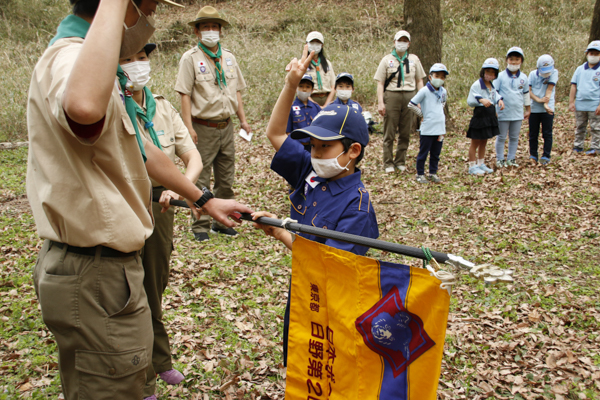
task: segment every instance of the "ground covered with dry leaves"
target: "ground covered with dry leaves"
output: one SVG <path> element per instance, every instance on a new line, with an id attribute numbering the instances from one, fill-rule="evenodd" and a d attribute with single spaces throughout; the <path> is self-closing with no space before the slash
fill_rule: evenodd
<path id="1" fill-rule="evenodd" d="M 489 263 L 516 270 L 514 284 L 489 287 L 459 271 L 460 283 L 454 288 L 438 394 L 440 399 L 600 399 L 600 246 L 600 158 L 572 154 L 573 116 L 559 113 L 555 120 L 555 142 L 550 166 L 529 165 L 525 123 L 518 152 L 520 168 L 500 171 L 480 179 L 466 174 L 467 139 L 463 136 L 470 112 L 456 108 L 441 157 L 440 186 L 416 184 L 414 164 L 419 137 L 412 137 L 408 172 L 396 175 L 383 175 L 381 165 L 382 135 L 374 135 L 362 165 L 364 183 L 369 190 L 380 225 L 381 239 L 459 255 L 477 263 Z M 159 385 L 158 398 L 197 399 L 284 399 L 285 373 L 281 364 L 281 331 L 291 265 L 290 253 L 282 245 L 244 223 L 237 239 L 214 237 L 201 245 L 192 240 L 186 212 L 178 209 L 171 282 L 164 299 L 165 317 L 171 334 L 174 364 L 187 375 L 183 385 L 175 387 Z M 55 341 L 42 323 L 30 276 L 40 244 L 24 192 L 27 149 L 0 150 L 0 263 L 0 399 L 27 398 L 56 398 L 60 392 Z M 282 217 L 287 215 L 286 184 L 268 168 L 273 152 L 264 135 L 266 122 L 253 121 L 256 134 L 251 144 L 237 140 L 237 198 L 258 210 L 268 210 Z M 420 261 L 372 250 L 369 255 L 378 259 L 420 265 Z M 488 165 L 493 164 L 493 145 L 488 144 Z"/>

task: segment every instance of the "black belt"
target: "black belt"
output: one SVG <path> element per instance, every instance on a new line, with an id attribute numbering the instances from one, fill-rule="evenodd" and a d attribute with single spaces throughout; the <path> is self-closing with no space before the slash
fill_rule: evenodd
<path id="1" fill-rule="evenodd" d="M 119 258 L 130 257 L 134 256 L 138 252 L 131 252 L 127 253 L 123 252 L 107 247 L 102 246 L 90 247 L 80 247 L 68 245 L 63 243 L 57 242 L 50 240 L 51 246 L 56 246 L 62 250 L 67 245 L 67 251 L 76 254 L 90 256 L 95 256 L 97 247 L 101 247 L 101 257 L 106 257 Z"/>

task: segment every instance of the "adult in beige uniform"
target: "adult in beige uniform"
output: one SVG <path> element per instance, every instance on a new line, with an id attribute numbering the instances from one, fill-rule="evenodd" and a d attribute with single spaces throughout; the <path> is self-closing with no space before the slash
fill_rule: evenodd
<path id="1" fill-rule="evenodd" d="M 178 112 L 163 96 L 153 94 L 147 86 L 151 71 L 149 55 L 157 46 L 150 42 L 136 55 L 118 60 L 131 82 L 132 97 L 136 102 L 138 130 L 144 132 L 146 139 L 157 144 L 173 163 L 178 156 L 186 166 L 185 176 L 194 184 L 202 171 L 202 160 L 191 137 Z M 168 284 L 170 259 L 173 248 L 174 209 L 170 208 L 163 213 L 160 203 L 153 202 L 152 207 L 155 225 L 153 233 L 146 241 L 141 253 L 142 262 L 144 269 L 144 286 L 151 312 L 154 337 L 151 362 L 148 364 L 146 386 L 144 392 L 144 400 L 156 400 L 155 391 L 157 375 L 168 384 L 177 385 L 185 378 L 182 373 L 173 368 L 168 334 L 162 320 L 162 296 Z M 163 198 L 161 200 L 180 199 L 180 196 L 151 179 L 153 198 Z"/>
<path id="2" fill-rule="evenodd" d="M 235 138 L 231 116 L 237 114 L 241 127 L 248 132 L 252 132 L 244 113 L 242 93 L 247 86 L 235 57 L 230 51 L 221 48 L 219 43 L 222 27 L 230 24 L 221 17 L 216 9 L 207 5 L 199 11 L 195 20 L 189 23 L 194 29 L 194 33 L 199 39 L 198 45 L 184 53 L 180 61 L 178 75 L 175 89 L 181 96 L 182 117 L 191 134 L 196 134 L 195 142 L 203 160 L 204 168 L 197 183 L 198 187 L 210 187 L 211 174 L 214 168 L 214 191 L 217 198 L 234 199 L 233 187 L 235 170 Z M 208 232 L 220 233 L 232 236 L 238 235 L 235 230 L 224 226 L 215 220 L 211 228 L 210 217 L 204 216 L 192 223 L 192 230 L 197 241 L 209 240 Z"/>
<path id="3" fill-rule="evenodd" d="M 149 307 L 143 287 L 143 273 L 139 252 L 152 231 L 151 190 L 149 175 L 183 195 L 194 212 L 205 211 L 225 222 L 233 211 L 246 212 L 247 208 L 229 200 L 203 200 L 208 197 L 183 176 L 163 152 L 136 132 L 127 108 L 131 103 L 123 94 L 123 73 L 118 67 L 119 55 L 126 56 L 139 50 L 154 31 L 151 17 L 158 4 L 153 0 L 101 0 L 71 0 L 74 13 L 61 22 L 57 34 L 36 65 L 30 83 L 27 112 L 29 147 L 27 178 L 27 193 L 40 237 L 45 239 L 34 270 L 34 283 L 44 321 L 54 335 L 58 346 L 61 383 L 65 400 L 105 398 L 124 400 L 142 399 L 152 342 L 152 328 Z M 195 207 L 203 202 L 202 211 Z"/>
<path id="4" fill-rule="evenodd" d="M 314 57 L 305 73 L 313 77 L 314 89 L 310 98 L 323 107 L 333 102 L 336 98 L 335 85 L 336 76 L 331 63 L 327 58 L 323 49 L 324 41 L 323 35 L 317 31 L 313 31 L 308 34 L 306 40 L 309 53 L 314 51 Z"/>
<path id="5" fill-rule="evenodd" d="M 413 113 L 408 109 L 408 104 L 417 92 L 424 86 L 423 80 L 426 76 L 420 61 L 416 55 L 407 53 L 410 45 L 410 35 L 407 31 L 401 30 L 394 35 L 395 46 L 391 53 L 384 57 L 381 61 L 374 77 L 377 82 L 378 112 L 384 117 L 384 128 L 383 161 L 386 174 L 396 170 L 405 171 L 406 154 L 409 143 L 413 119 Z M 393 157 L 393 149 L 397 131 L 399 136 L 396 154 Z"/>

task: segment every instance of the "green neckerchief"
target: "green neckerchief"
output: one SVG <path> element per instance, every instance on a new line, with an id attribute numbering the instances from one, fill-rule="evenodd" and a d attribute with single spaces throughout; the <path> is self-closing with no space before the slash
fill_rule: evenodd
<path id="1" fill-rule="evenodd" d="M 137 104 L 131 95 L 125 93 L 125 89 L 127 84 L 128 79 L 120 65 L 119 64 L 117 71 L 117 76 L 120 84 L 123 97 L 127 113 L 131 121 L 133 126 L 136 133 L 136 138 L 144 161 L 145 163 L 147 159 L 141 136 L 138 127 L 136 115 L 136 108 Z"/>
<path id="2" fill-rule="evenodd" d="M 55 37 L 50 41 L 49 46 L 53 45 L 57 40 L 68 37 L 76 37 L 85 38 L 90 27 L 90 23 L 79 17 L 74 15 L 69 15 L 61 21 L 57 29 L 57 33 Z"/>
<path id="3" fill-rule="evenodd" d="M 399 69 L 400 73 L 400 77 L 398 79 L 399 86 L 404 85 L 404 74 L 403 65 L 408 55 L 408 51 L 405 51 L 403 56 L 401 59 L 397 53 L 395 48 L 394 47 L 391 54 L 398 60 L 400 64 Z"/>
<path id="4" fill-rule="evenodd" d="M 222 54 L 221 44 L 218 42 L 218 50 L 216 54 L 215 54 L 204 46 L 201 42 L 198 42 L 198 46 L 215 62 L 217 79 L 220 90 L 227 86 L 224 71 L 220 63 Z"/>
<path id="5" fill-rule="evenodd" d="M 53 45 L 59 39 L 70 37 L 78 37 L 83 39 L 85 38 L 90 27 L 89 23 L 80 17 L 73 15 L 69 15 L 60 23 L 55 37 L 50 41 L 49 46 Z M 129 116 L 136 133 L 136 137 L 144 162 L 146 161 L 146 155 L 137 125 L 135 109 L 135 101 L 129 96 L 125 96 L 124 89 L 127 82 L 127 78 L 120 66 L 118 66 L 117 75 L 125 101 L 125 105 Z"/>
<path id="6" fill-rule="evenodd" d="M 137 115 L 141 118 L 144 123 L 144 126 L 148 131 L 153 142 L 158 148 L 162 150 L 162 147 L 159 140 L 154 127 L 153 119 L 155 115 L 156 111 L 156 103 L 154 98 L 150 90 L 146 86 L 143 89 L 145 95 L 146 109 L 146 113 L 134 100 Z"/>
<path id="7" fill-rule="evenodd" d="M 322 90 L 323 88 L 322 80 L 320 72 L 320 68 L 321 60 L 322 59 L 318 58 L 318 62 L 316 64 L 314 60 L 315 59 L 311 60 L 311 66 L 312 64 L 315 68 L 317 79 L 318 90 Z"/>

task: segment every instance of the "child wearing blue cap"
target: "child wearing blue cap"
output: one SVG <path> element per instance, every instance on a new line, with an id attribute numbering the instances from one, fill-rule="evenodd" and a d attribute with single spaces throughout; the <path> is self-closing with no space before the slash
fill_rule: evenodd
<path id="1" fill-rule="evenodd" d="M 540 124 L 542 128 L 542 136 L 544 141 L 542 158 L 539 160 L 544 166 L 549 163 L 553 140 L 553 125 L 555 98 L 555 87 L 558 80 L 558 72 L 554 67 L 554 59 L 549 55 L 546 54 L 539 57 L 537 63 L 537 69 L 530 72 L 529 76 L 530 96 L 532 100 L 531 109 L 531 113 L 529 119 L 529 136 L 530 158 L 536 162 L 538 161 L 538 143 Z"/>
<path id="2" fill-rule="evenodd" d="M 507 65 L 507 69 L 501 72 L 498 77 L 494 82 L 494 86 L 503 99 L 505 105 L 504 109 L 497 109 L 500 133 L 496 138 L 496 149 L 497 167 L 501 168 L 506 166 L 517 167 L 516 156 L 520 132 L 523 120 L 529 118 L 530 112 L 530 103 L 529 84 L 527 75 L 520 71 L 521 66 L 524 60 L 524 54 L 521 48 L 517 47 L 511 47 L 508 51 L 506 57 Z M 504 147 L 508 135 L 508 153 L 506 162 L 504 158 Z M 525 113 L 522 111 L 525 106 Z"/>
<path id="3" fill-rule="evenodd" d="M 310 125 L 315 117 L 321 110 L 321 106 L 310 98 L 314 88 L 313 79 L 311 75 L 305 74 L 300 81 L 296 94 L 296 98 L 292 104 L 287 122 L 286 133 L 289 134 L 293 131 Z M 306 139 L 301 141 L 307 151 L 310 151 L 310 142 Z"/>
<path id="4" fill-rule="evenodd" d="M 305 46 L 301 60 L 293 59 L 286 69 L 289 71 L 285 79 L 285 85 L 274 108 L 267 129 L 267 136 L 277 152 L 272 161 L 271 168 L 285 179 L 295 189 L 289 196 L 291 204 L 291 217 L 300 223 L 376 239 L 379 235 L 375 212 L 369 198 L 369 194 L 361 181 L 361 172 L 356 166 L 364 156 L 364 149 L 369 141 L 368 129 L 364 119 L 357 109 L 344 105 L 328 105 L 317 116 L 311 125 L 294 131 L 287 137 L 284 128 L 288 112 L 298 85 L 314 54 L 308 55 L 308 46 Z M 300 234 L 305 238 L 360 255 L 365 255 L 367 247 L 320 238 L 312 235 Z M 256 224 L 268 234 L 283 242 L 288 248 L 292 248 L 292 235 L 284 229 Z M 287 334 L 289 326 L 289 296 L 284 322 L 284 363 L 287 364 Z M 310 156 L 295 139 L 310 137 L 311 153 Z M 254 219 L 263 216 L 275 217 L 272 213 L 258 212 L 253 214 Z"/>
<path id="5" fill-rule="evenodd" d="M 357 102 L 351 99 L 351 97 L 354 91 L 354 80 L 352 75 L 346 72 L 344 72 L 337 75 L 335 83 L 335 87 L 337 98 L 330 104 L 338 104 L 347 105 L 357 110 L 362 114 L 363 110 L 361 105 Z"/>
<path id="6" fill-rule="evenodd" d="M 499 135 L 498 120 L 496 110 L 497 105 L 500 110 L 504 109 L 503 97 L 498 94 L 492 82 L 498 78 L 499 70 L 499 62 L 494 58 L 488 58 L 484 62 L 480 71 L 480 78 L 472 84 L 468 97 L 467 103 L 470 107 L 474 107 L 473 113 L 466 136 L 471 139 L 471 144 L 469 150 L 469 166 L 468 173 L 472 175 L 483 175 L 494 171 L 485 165 L 485 156 L 487 141 Z"/>
<path id="7" fill-rule="evenodd" d="M 416 162 L 417 175 L 416 179 L 418 183 L 427 184 L 428 180 L 424 174 L 425 164 L 428 154 L 430 159 L 429 166 L 429 180 L 434 183 L 440 183 L 440 179 L 437 174 L 438 166 L 445 133 L 445 116 L 444 109 L 447 98 L 447 92 L 443 86 L 446 78 L 449 73 L 446 67 L 440 63 L 436 63 L 430 68 L 429 75 L 429 82 L 422 88 L 417 93 L 409 102 L 408 108 L 419 116 L 423 118 L 420 130 L 420 148 Z"/>
<path id="8" fill-rule="evenodd" d="M 569 99 L 569 110 L 575 112 L 576 122 L 576 130 L 573 150 L 578 153 L 583 151 L 588 121 L 590 126 L 591 134 L 590 148 L 585 154 L 592 155 L 600 154 L 600 44 L 600 40 L 594 40 L 588 46 L 586 50 L 587 62 L 577 68 L 571 80 L 571 87 Z"/>

